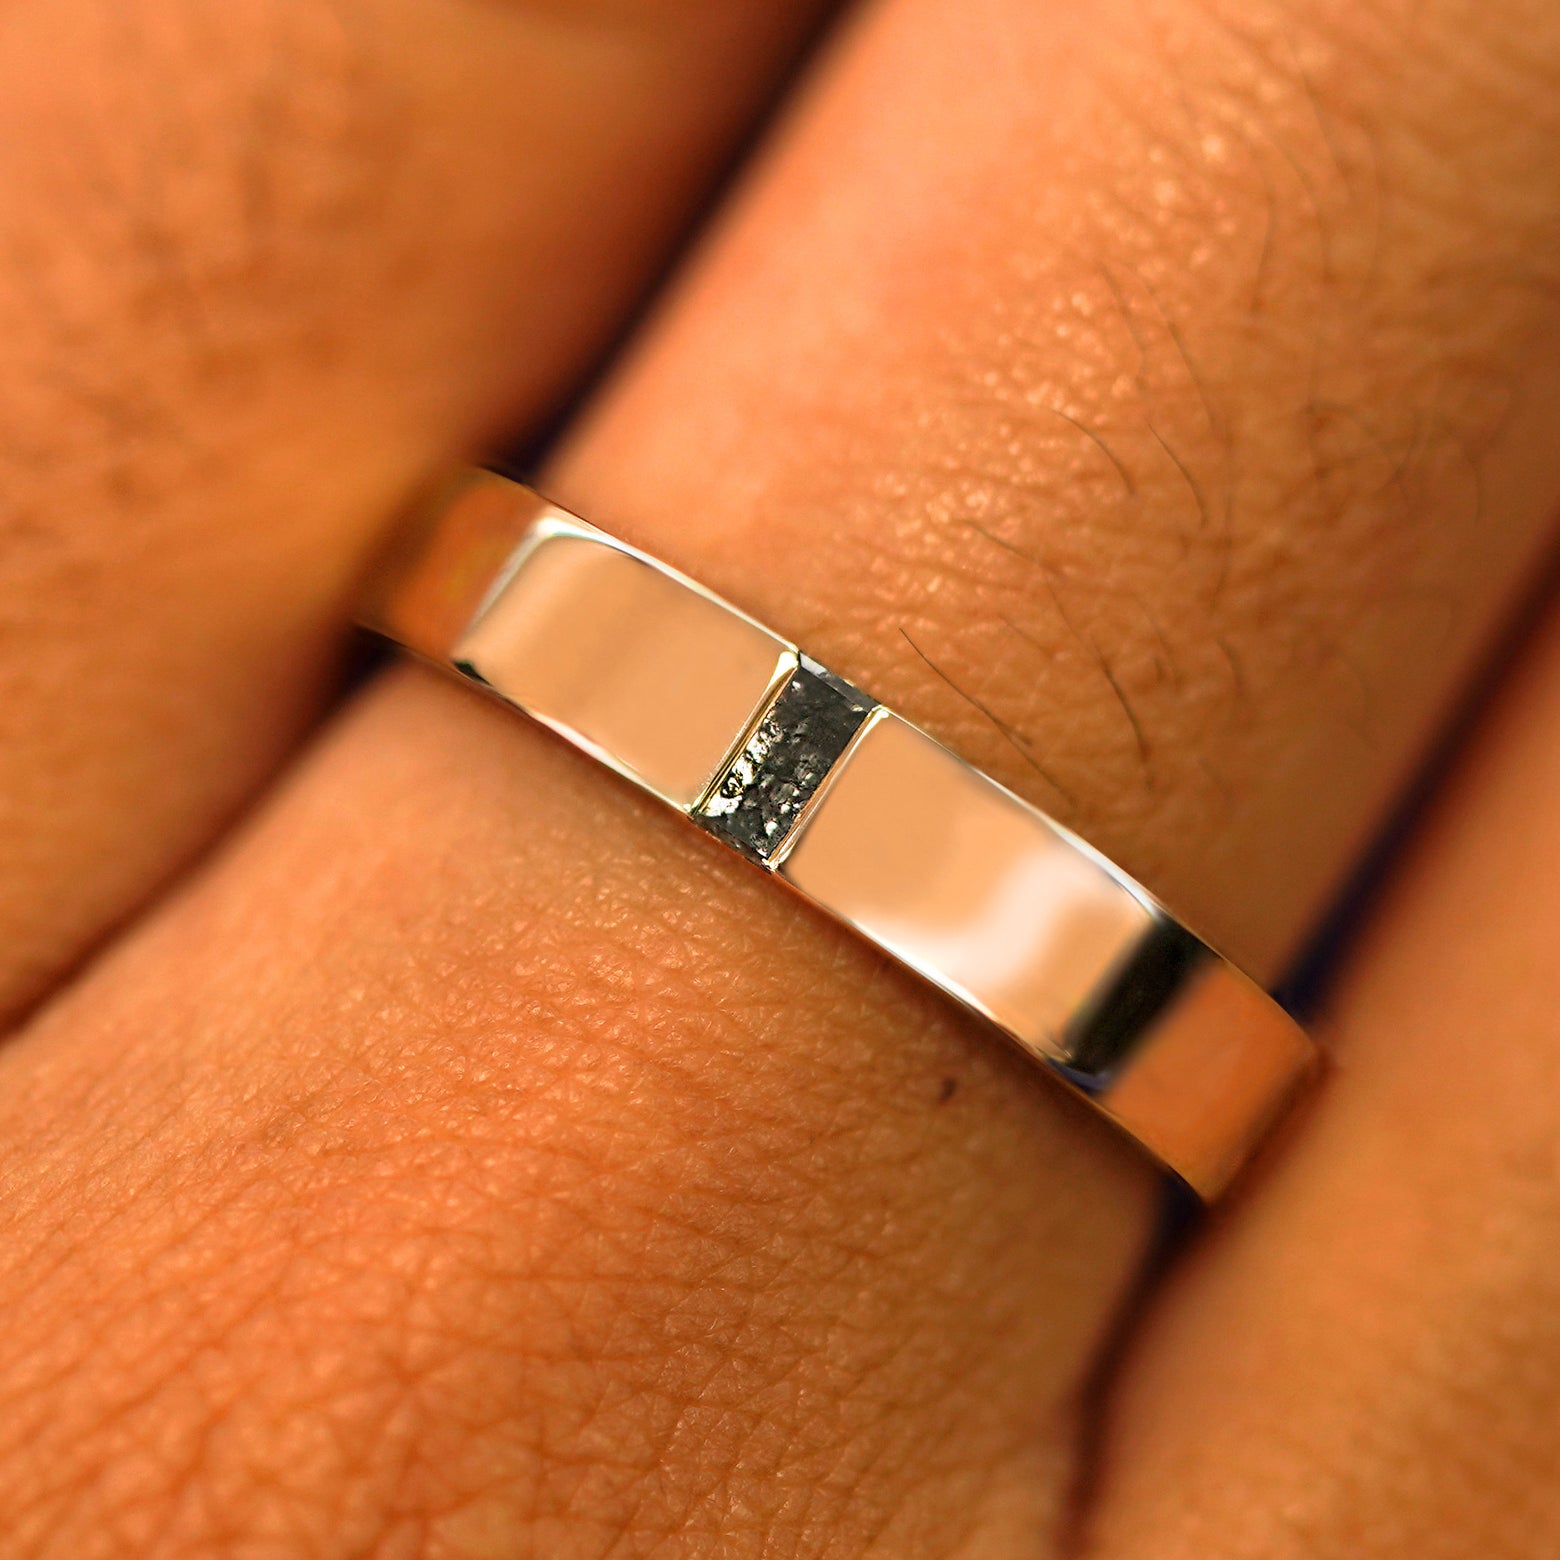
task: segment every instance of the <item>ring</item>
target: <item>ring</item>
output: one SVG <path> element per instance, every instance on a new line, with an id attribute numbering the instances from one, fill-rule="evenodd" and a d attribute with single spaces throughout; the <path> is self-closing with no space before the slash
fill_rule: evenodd
<path id="1" fill-rule="evenodd" d="M 993 1026 L 1207 1200 L 1223 1190 L 1317 1067 L 1314 1043 L 1267 993 L 1171 914 L 1150 892 L 1073 833 L 757 621 L 677 571 L 496 473 L 469 470 L 428 506 L 372 589 L 363 624 L 522 711 L 679 812 Z"/>

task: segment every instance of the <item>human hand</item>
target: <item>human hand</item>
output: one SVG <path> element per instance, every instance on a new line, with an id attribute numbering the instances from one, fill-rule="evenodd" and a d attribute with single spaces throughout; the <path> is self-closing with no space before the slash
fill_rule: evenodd
<path id="1" fill-rule="evenodd" d="M 418 669 L 397 670 L 320 724 L 355 586 L 401 502 L 431 469 L 539 421 L 601 342 L 810 16 L 800 3 L 60 0 L 13 7 L 0 27 L 5 94 L 0 700 L 0 998 L 16 1029 L 0 1059 L 0 1554 L 22 1556 L 1058 1556 L 1540 1556 L 1560 1544 L 1555 1450 L 1558 1136 L 1551 878 L 1560 855 L 1560 645 L 1546 628 L 1419 831 L 1328 1005 L 1336 1073 L 1260 1172 L 1147 1296 L 1161 1189 L 1135 1153 L 918 984 L 554 742 Z M 1100 2 L 1058 14 L 1014 0 L 884 0 L 848 21 L 703 246 L 555 453 L 548 490 L 750 609 L 1100 845 L 1261 977 L 1293 960 L 1540 570 L 1559 489 L 1560 17 L 1544 4 Z"/>

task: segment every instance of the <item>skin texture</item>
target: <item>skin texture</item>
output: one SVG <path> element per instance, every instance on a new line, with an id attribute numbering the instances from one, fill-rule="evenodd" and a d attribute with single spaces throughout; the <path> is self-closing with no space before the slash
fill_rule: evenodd
<path id="1" fill-rule="evenodd" d="M 698 573 L 1098 843 L 1248 967 L 1271 977 L 1292 954 L 1546 536 L 1560 470 L 1551 430 L 1560 405 L 1553 337 L 1557 127 L 1531 63 L 1502 55 L 1504 33 L 1461 5 L 1390 7 L 1102 6 L 1075 29 L 985 0 L 968 9 L 902 4 L 841 54 L 832 84 L 555 474 L 558 495 Z M 1528 48 L 1553 65 L 1560 31 L 1535 7 Z M 1004 74 L 980 90 L 987 37 L 1009 38 Z M 776 236 L 785 227 L 807 232 L 810 266 Z"/>
<path id="2" fill-rule="evenodd" d="M 1560 1052 L 1555 1045 L 1557 916 L 1552 893 L 1560 846 L 1560 623 L 1552 611 L 1517 676 L 1448 783 L 1342 982 L 1333 1021 L 1343 1071 L 1256 1202 L 1230 1220 L 1184 1267 L 1131 1358 L 1104 1474 L 1095 1554 L 1171 1560 L 1216 1553 L 1236 1559 L 1523 1556 L 1546 1553 L 1560 1529 L 1560 1469 L 1551 1432 L 1560 1355 L 1560 1266 L 1554 1234 L 1560 1213 Z"/>
<path id="3" fill-rule="evenodd" d="M 797 3 L 544 7 L 477 0 L 241 0 L 215 7 L 184 0 L 67 0 L 7 7 L 0 24 L 0 137 L 9 148 L 0 193 L 0 327 L 8 364 L 0 398 L 0 806 L 0 1016 L 14 1015 L 214 834 L 317 714 L 334 670 L 355 580 L 387 522 L 438 465 L 534 418 L 603 343 L 819 7 Z"/>
<path id="4" fill-rule="evenodd" d="M 1553 696 L 1515 694 L 1498 731 L 1354 966 L 1336 1009 L 1341 1065 L 1286 1164 L 1238 1197 L 1160 1297 L 1137 1295 L 1160 1200 L 1150 1167 L 942 1002 L 707 841 L 535 730 L 423 671 L 399 669 L 357 699 L 200 867 L 44 1004 L 0 1056 L 0 1530 L 16 1556 L 861 1556 L 1524 1555 L 1554 1529 L 1552 1457 L 1535 1427 L 1553 1397 L 1548 1006 L 1501 932 L 1553 853 L 1509 843 L 1553 790 L 1499 776 L 1553 762 Z M 1558 18 L 1539 2 L 1305 5 L 1106 0 L 1056 16 L 1021 0 L 886 0 L 851 17 L 703 249 L 556 457 L 547 487 L 740 602 L 1097 842 L 1263 975 L 1289 962 L 1534 573 L 1560 493 Z M 329 669 L 321 645 L 396 498 L 431 460 L 542 400 L 605 324 L 588 301 L 623 294 L 714 146 L 734 39 L 772 63 L 800 13 L 693 5 L 552 7 L 346 0 L 332 13 L 471 159 L 373 145 L 356 208 L 308 155 L 342 236 L 275 288 L 203 262 L 227 230 L 203 204 L 161 237 L 200 319 L 239 320 L 246 349 L 201 377 L 145 356 L 129 302 L 104 300 L 103 373 L 155 389 L 206 457 L 138 486 L 140 442 L 121 428 L 122 509 L 26 502 L 51 470 L 86 481 L 70 449 L 21 469 L 4 556 L 13 700 L 1 774 L 19 1003 L 194 846 L 280 749 Z M 12 301 L 35 335 L 5 390 L 19 430 L 66 437 L 46 391 L 83 367 L 78 337 Z M 210 29 L 260 25 L 247 7 L 213 21 L 146 0 L 131 10 L 192 90 Z M 34 82 L 67 138 L 92 121 L 89 62 L 134 95 L 117 53 L 76 43 L 71 66 Z M 655 188 L 666 207 L 559 277 L 596 227 L 567 192 Z M 366 101 L 350 50 L 322 66 L 324 142 Z M 103 605 L 126 557 L 158 584 L 105 643 Z M 248 98 L 218 71 L 199 96 L 230 145 Z M 41 42 L 64 12 L 22 6 L 0 28 L 0 51 Z M 1474 1029 L 1514 1036 L 1479 1088 L 1459 1087 Z M 519 153 L 557 208 L 490 198 Z M 701 90 L 625 93 L 621 72 L 650 59 Z M 116 152 L 146 177 L 160 140 L 129 118 Z M 522 61 L 568 74 L 569 87 L 508 90 Z M 101 713 L 64 668 L 113 667 Z M 81 216 L 150 209 L 82 184 Z M 74 779 L 62 802 L 22 784 L 47 763 Z M 472 273 L 427 250 L 430 198 L 448 201 L 438 238 Z M 306 486 L 317 509 L 256 526 L 263 513 Z M 24 167 L 0 199 L 44 211 Z M 270 212 L 280 254 L 314 228 Z M 1488 1477 L 1476 1449 L 1533 1448 Z M 39 252 L 84 263 L 40 227 Z"/>

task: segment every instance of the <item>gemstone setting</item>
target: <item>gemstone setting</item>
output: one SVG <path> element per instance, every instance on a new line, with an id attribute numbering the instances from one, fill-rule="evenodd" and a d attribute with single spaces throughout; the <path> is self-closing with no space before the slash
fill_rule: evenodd
<path id="1" fill-rule="evenodd" d="M 751 729 L 746 740 L 692 814 L 696 821 L 752 860 L 768 865 L 804 810 L 877 701 L 803 654 L 797 666 Z"/>

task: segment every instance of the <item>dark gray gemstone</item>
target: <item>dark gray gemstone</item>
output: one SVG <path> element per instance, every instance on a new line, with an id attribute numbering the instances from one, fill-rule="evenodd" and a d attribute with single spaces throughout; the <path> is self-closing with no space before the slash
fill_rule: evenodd
<path id="1" fill-rule="evenodd" d="M 767 862 L 876 702 L 861 691 L 804 655 L 798 670 L 791 675 L 695 817 L 698 822 L 752 859 Z"/>

